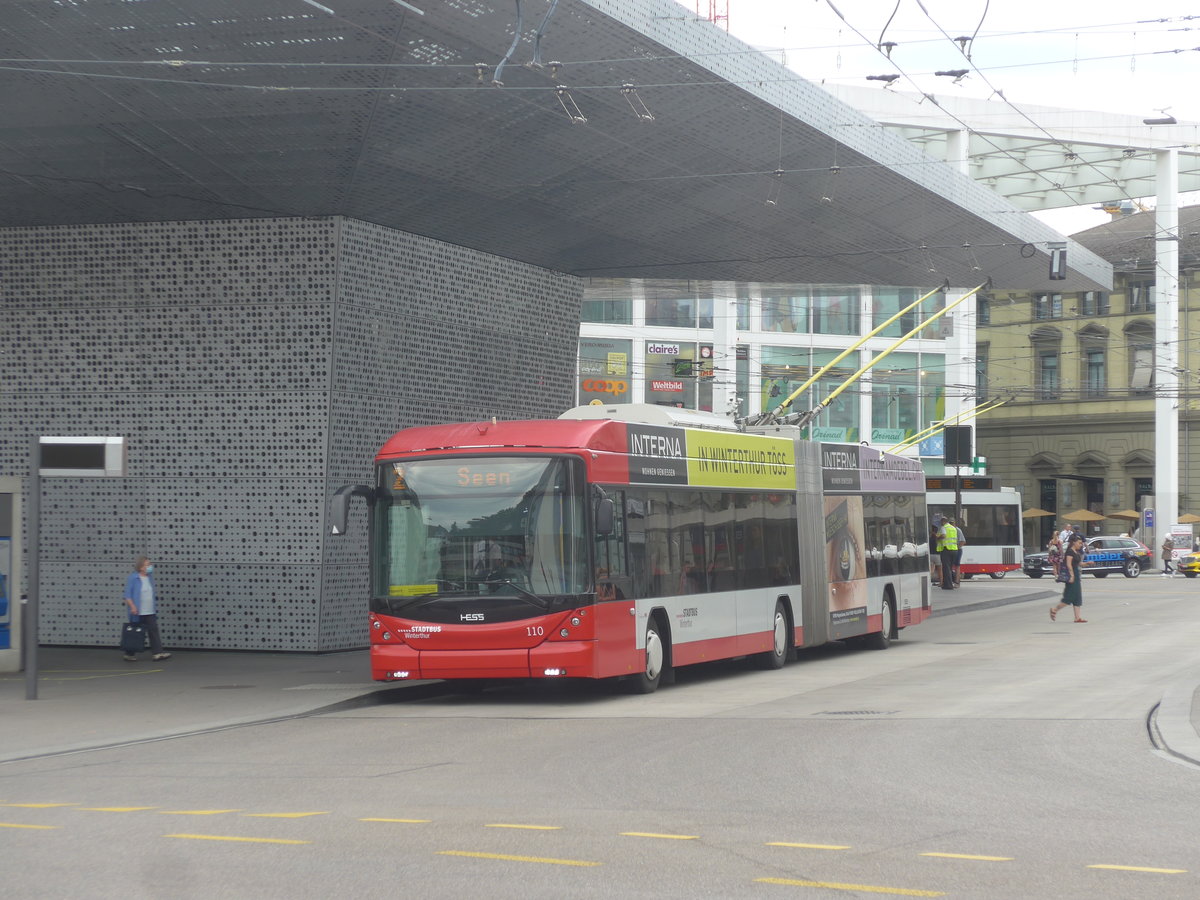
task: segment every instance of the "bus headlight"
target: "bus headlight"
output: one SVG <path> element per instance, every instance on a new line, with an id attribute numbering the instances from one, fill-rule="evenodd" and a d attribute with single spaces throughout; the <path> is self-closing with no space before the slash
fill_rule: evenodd
<path id="1" fill-rule="evenodd" d="M 564 638 L 569 637 L 571 632 L 566 628 L 560 629 L 560 636 Z"/>
<path id="2" fill-rule="evenodd" d="M 574 617 L 570 620 L 570 624 L 575 627 L 581 626 L 581 619 L 578 617 Z"/>

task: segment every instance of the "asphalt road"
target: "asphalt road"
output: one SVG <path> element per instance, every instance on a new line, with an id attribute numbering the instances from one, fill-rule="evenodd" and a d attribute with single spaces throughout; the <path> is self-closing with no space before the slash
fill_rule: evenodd
<path id="1" fill-rule="evenodd" d="M 5 895 L 17 897 L 546 897 L 719 897 L 1194 898 L 1200 896 L 1200 771 L 1153 748 L 1146 722 L 1166 683 L 1198 673 L 1200 586 L 1191 580 L 1109 578 L 1084 582 L 1086 625 L 1049 621 L 1046 600 L 932 618 L 883 653 L 826 647 L 775 673 L 729 664 L 682 672 L 678 684 L 650 696 L 626 696 L 599 685 L 538 685 L 492 689 L 479 694 L 414 691 L 386 704 L 119 748 L 0 765 L 0 841 Z M 985 583 L 970 589 L 982 599 L 992 589 Z"/>

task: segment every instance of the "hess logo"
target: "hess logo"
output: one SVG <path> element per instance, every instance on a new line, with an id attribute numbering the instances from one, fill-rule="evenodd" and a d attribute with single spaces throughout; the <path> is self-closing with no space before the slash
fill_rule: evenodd
<path id="1" fill-rule="evenodd" d="M 485 616 L 484 613 L 466 613 L 460 615 L 460 621 L 469 622 L 481 622 L 485 620 Z"/>

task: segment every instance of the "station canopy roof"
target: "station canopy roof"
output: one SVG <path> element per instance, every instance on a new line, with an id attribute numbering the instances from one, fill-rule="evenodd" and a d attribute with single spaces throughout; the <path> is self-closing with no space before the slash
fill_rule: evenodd
<path id="1" fill-rule="evenodd" d="M 0 226 L 334 215 L 349 216 L 581 276 L 669 278 L 971 287 L 990 278 L 998 288 L 1067 291 L 1110 287 L 1112 267 L 1079 245 L 1067 242 L 1067 280 L 1049 282 L 1049 243 L 1066 239 L 983 186 L 670 0 L 142 0 L 9 0 L 0 9 Z"/>
<path id="2" fill-rule="evenodd" d="M 1028 104 L 1010 105 L 998 96 L 985 100 L 954 95 L 953 89 L 930 96 L 886 89 L 841 85 L 827 88 L 831 93 L 938 159 L 948 159 L 952 153 L 949 144 L 955 133 L 966 133 L 965 155 L 971 176 L 1024 210 L 1043 210 L 1088 205 L 1116 210 L 1139 198 L 1154 197 L 1158 191 L 1158 151 L 1174 148 L 1178 155 L 1178 188 L 1180 192 L 1200 191 L 1200 122 L 1147 125 L 1144 118 L 1116 113 Z"/>

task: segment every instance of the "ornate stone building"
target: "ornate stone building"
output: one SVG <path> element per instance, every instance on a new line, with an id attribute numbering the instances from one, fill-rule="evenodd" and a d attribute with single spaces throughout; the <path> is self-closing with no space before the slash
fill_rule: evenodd
<path id="1" fill-rule="evenodd" d="M 977 336 L 977 390 L 979 400 L 1007 398 L 1007 403 L 977 420 L 977 447 L 988 460 L 989 474 L 1021 491 L 1026 505 L 1061 513 L 1085 507 L 1102 514 L 1141 507 L 1143 497 L 1154 494 L 1156 365 L 1155 324 L 1155 222 L 1153 212 L 1139 212 L 1072 236 L 1115 267 L 1112 293 L 994 292 L 980 300 Z M 1200 242 L 1200 206 L 1180 209 L 1179 328 L 1178 338 L 1179 388 L 1175 408 L 1179 416 L 1179 512 L 1200 512 Z M 1054 519 L 1048 517 L 1026 524 L 1026 546 L 1044 543 Z M 1130 524 L 1114 519 L 1087 526 L 1092 533 L 1126 530 Z"/>

